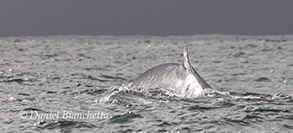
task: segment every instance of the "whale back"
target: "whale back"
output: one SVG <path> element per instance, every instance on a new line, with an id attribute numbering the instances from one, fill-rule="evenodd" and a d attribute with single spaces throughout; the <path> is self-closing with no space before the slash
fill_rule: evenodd
<path id="1" fill-rule="evenodd" d="M 172 86 L 171 83 L 174 83 L 177 79 L 178 81 L 178 74 L 181 74 L 176 71 L 181 65 L 180 64 L 172 63 L 166 63 L 168 64 L 163 64 L 152 68 L 148 70 L 131 82 L 131 87 L 140 88 L 171 88 L 168 86 Z M 184 77 L 183 75 L 180 77 Z"/>
<path id="2" fill-rule="evenodd" d="M 171 63 L 163 64 L 152 68 L 143 73 L 129 84 L 130 88 L 135 89 L 148 89 L 161 88 L 174 93 L 185 96 L 186 94 L 192 96 L 195 93 L 199 94 L 202 90 L 203 89 L 207 88 L 211 88 L 207 83 L 194 69 L 191 65 L 189 61 L 188 50 L 187 46 L 185 46 L 183 51 L 183 55 L 184 59 L 182 63 L 183 64 Z M 187 94 L 188 93 L 193 93 L 191 94 Z"/>

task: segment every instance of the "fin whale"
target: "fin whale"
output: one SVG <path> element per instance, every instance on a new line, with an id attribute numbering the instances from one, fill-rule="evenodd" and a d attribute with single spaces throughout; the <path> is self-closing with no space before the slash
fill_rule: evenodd
<path id="1" fill-rule="evenodd" d="M 183 53 L 184 59 L 182 63 L 183 64 L 172 63 L 162 64 L 152 68 L 148 70 L 131 82 L 128 85 L 130 89 L 138 90 L 151 89 L 155 89 L 159 88 L 165 90 L 166 92 L 170 92 L 177 97 L 194 98 L 202 96 L 202 93 L 204 89 L 211 89 L 210 85 L 198 74 L 189 62 L 188 49 L 187 44 L 184 48 Z"/>

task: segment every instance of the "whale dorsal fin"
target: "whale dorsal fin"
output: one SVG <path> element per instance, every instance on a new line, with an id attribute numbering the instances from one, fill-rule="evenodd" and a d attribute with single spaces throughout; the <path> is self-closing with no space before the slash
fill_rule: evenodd
<path id="1" fill-rule="evenodd" d="M 184 69 L 185 67 L 188 71 L 189 70 L 191 69 L 191 65 L 189 61 L 188 51 L 188 47 L 186 44 L 183 50 L 183 55 L 184 59 L 183 63 Z"/>

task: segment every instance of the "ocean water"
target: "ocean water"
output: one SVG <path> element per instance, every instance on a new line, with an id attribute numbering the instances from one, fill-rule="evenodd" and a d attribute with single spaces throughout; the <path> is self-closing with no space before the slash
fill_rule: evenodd
<path id="1" fill-rule="evenodd" d="M 199 35 L 195 36 L 176 36 L 162 37 L 140 36 L 59 36 L 37 37 L 14 37 L 0 38 L 0 132 L 163 132 L 174 133 L 197 132 L 293 132 L 293 36 L 289 35 L 279 36 L 239 36 L 217 35 Z M 180 98 L 168 95 L 161 91 L 151 91 L 147 93 L 142 93 L 126 89 L 127 84 L 147 70 L 157 65 L 165 63 L 181 63 L 183 59 L 182 51 L 185 44 L 189 45 L 189 52 L 190 62 L 196 70 L 210 85 L 213 89 L 230 96 L 212 96 L 194 99 Z"/>

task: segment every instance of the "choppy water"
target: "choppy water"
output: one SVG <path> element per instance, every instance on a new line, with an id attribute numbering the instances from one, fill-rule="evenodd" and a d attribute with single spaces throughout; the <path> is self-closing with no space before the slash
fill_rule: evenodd
<path id="1" fill-rule="evenodd" d="M 202 132 L 206 131 L 217 132 L 293 132 L 293 126 L 293 36 L 258 36 L 254 37 L 240 36 L 204 35 L 200 36 L 149 37 L 137 36 L 120 37 L 102 36 L 98 37 L 88 36 L 25 37 L 0 38 L 0 132 L 72 132 L 76 131 L 83 132 L 127 132 Z M 182 49 L 185 44 L 189 44 L 190 59 L 191 63 L 200 74 L 215 90 L 225 93 L 230 93 L 231 97 L 224 96 L 220 97 L 211 95 L 211 97 L 194 99 L 186 99 L 169 96 L 159 91 L 155 91 L 147 93 L 142 93 L 126 90 L 124 86 L 148 69 L 160 64 L 173 62 L 179 64 L 182 60 Z"/>

